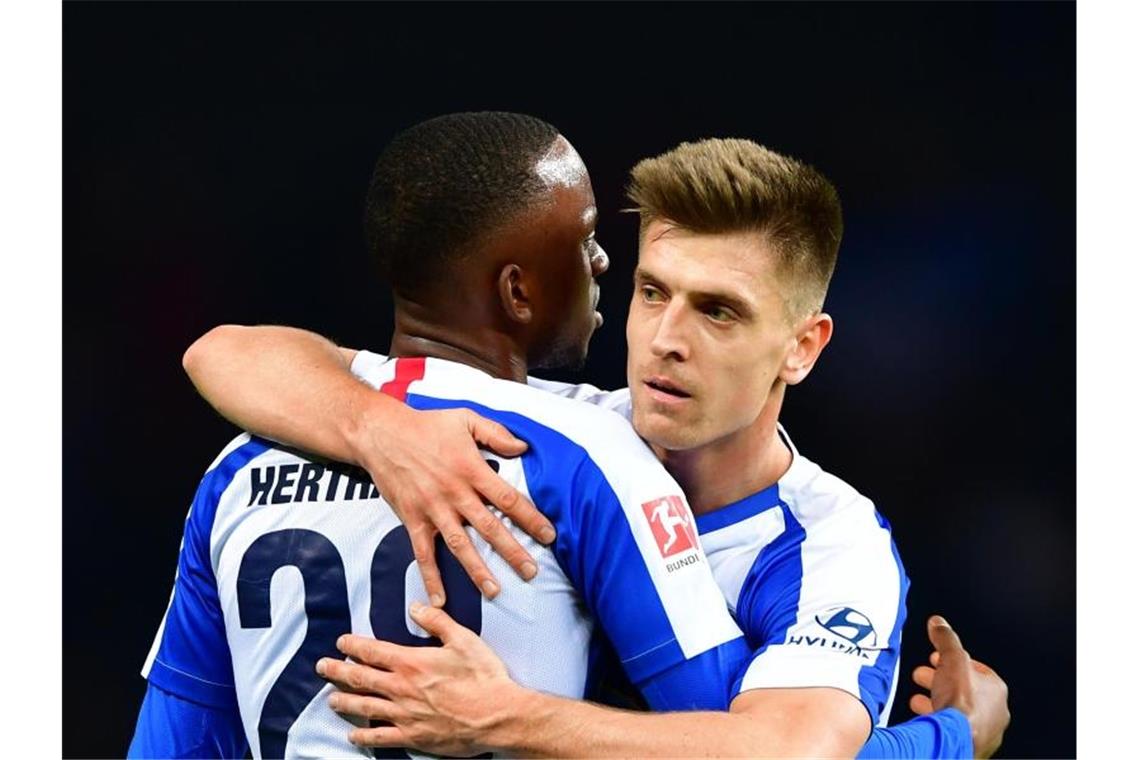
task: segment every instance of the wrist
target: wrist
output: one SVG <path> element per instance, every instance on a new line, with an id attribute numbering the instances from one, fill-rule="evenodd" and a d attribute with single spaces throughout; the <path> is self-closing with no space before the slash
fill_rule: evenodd
<path id="1" fill-rule="evenodd" d="M 364 466 L 370 454 L 374 456 L 377 450 L 378 438 L 382 444 L 385 431 L 401 429 L 401 415 L 412 412 L 403 403 L 385 395 L 359 383 L 359 389 L 351 395 L 352 400 L 346 407 L 346 413 L 338 422 L 340 436 L 350 457 L 349 464 Z"/>
<path id="2" fill-rule="evenodd" d="M 550 720 L 552 698 L 539 692 L 526 689 L 511 681 L 507 680 L 492 693 L 486 695 L 499 707 L 485 728 L 481 743 L 492 751 L 525 754 L 534 752 L 541 726 Z"/>

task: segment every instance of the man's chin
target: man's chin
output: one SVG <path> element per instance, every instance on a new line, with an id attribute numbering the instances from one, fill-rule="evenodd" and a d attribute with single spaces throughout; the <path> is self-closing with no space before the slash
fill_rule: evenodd
<path id="1" fill-rule="evenodd" d="M 636 400 L 631 421 L 635 431 L 645 442 L 649 444 L 660 457 L 663 451 L 682 451 L 693 447 L 687 428 L 673 421 L 664 419 L 657 415 L 638 414 Z"/>

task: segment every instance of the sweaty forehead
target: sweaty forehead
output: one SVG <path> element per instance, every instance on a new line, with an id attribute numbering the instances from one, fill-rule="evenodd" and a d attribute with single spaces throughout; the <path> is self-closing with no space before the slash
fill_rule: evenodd
<path id="1" fill-rule="evenodd" d="M 584 163 L 573 147 L 565 138 L 559 135 L 552 143 L 549 149 L 535 164 L 535 173 L 549 188 L 570 187 L 588 182 L 588 173 Z"/>

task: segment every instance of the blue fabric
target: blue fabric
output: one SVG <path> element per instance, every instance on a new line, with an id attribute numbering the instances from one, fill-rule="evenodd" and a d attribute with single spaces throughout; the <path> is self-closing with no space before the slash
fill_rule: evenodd
<path id="1" fill-rule="evenodd" d="M 858 682 L 862 701 L 871 713 L 873 724 L 877 723 L 890 694 L 895 673 L 901 652 L 901 638 L 906 616 L 906 598 L 909 590 L 910 582 L 903 567 L 896 545 L 892 537 L 890 544 L 899 574 L 899 593 L 898 608 L 894 626 L 890 634 L 887 648 L 880 651 L 873 664 L 863 667 L 859 673 Z M 876 517 L 880 526 L 890 534 L 890 526 L 886 519 L 876 512 Z"/>
<path id="2" fill-rule="evenodd" d="M 229 710 L 216 708 L 188 701 L 150 683 L 139 713 L 134 736 L 127 753 L 127 758 L 244 758 L 248 749 L 239 713 L 236 708 Z"/>
<path id="3" fill-rule="evenodd" d="M 738 674 L 736 669 L 748 652 L 742 637 L 723 645 L 725 652 L 686 660 L 630 528 L 624 508 L 602 472 L 581 446 L 554 430 L 523 415 L 492 409 L 466 400 L 444 400 L 409 393 L 407 404 L 418 409 L 467 408 L 502 424 L 530 445 L 521 460 L 531 499 L 556 528 L 555 557 L 612 644 L 631 681 L 645 694 L 649 680 L 668 671 L 667 681 L 686 686 L 670 690 L 656 690 L 656 703 L 646 694 L 654 709 L 726 709 L 729 696 L 727 688 Z"/>
<path id="4" fill-rule="evenodd" d="M 795 624 L 799 606 L 803 575 L 801 547 L 807 534 L 785 503 L 779 502 L 785 524 L 784 532 L 762 550 L 753 564 L 742 586 L 737 605 L 737 619 L 757 657 L 770 645 L 784 643 L 789 629 Z"/>
<path id="5" fill-rule="evenodd" d="M 221 495 L 229 486 L 237 472 L 252 459 L 270 448 L 270 443 L 254 439 L 231 452 L 203 477 L 193 502 L 185 527 L 174 592 L 165 620 L 160 644 L 148 675 L 149 682 L 167 691 L 202 704 L 224 709 L 236 709 L 232 664 L 225 633 L 225 627 L 210 556 L 210 536 Z"/>
<path id="6" fill-rule="evenodd" d="M 861 760 L 877 760 L 891 758 L 972 758 L 974 754 L 971 728 L 965 715 L 956 709 L 948 708 L 887 728 L 876 728 L 868 741 L 857 756 Z"/>
<path id="7" fill-rule="evenodd" d="M 737 501 L 695 517 L 699 534 L 709 533 L 737 523 L 761 513 L 779 504 L 779 487 L 777 483 L 763 490 L 745 497 Z"/>
<path id="8" fill-rule="evenodd" d="M 737 638 L 676 665 L 640 685 L 641 692 L 651 710 L 657 712 L 685 710 L 705 710 L 728 711 L 731 700 L 731 696 L 726 686 L 734 681 L 732 675 L 743 671 L 750 660 L 751 651 L 743 638 Z"/>

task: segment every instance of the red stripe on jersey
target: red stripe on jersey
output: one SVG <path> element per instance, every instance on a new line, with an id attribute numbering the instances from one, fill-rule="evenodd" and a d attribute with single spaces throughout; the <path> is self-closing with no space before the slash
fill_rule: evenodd
<path id="1" fill-rule="evenodd" d="M 420 380 L 424 378 L 426 358 L 422 357 L 397 358 L 394 379 L 382 385 L 379 391 L 405 402 L 409 384 L 414 381 Z"/>

